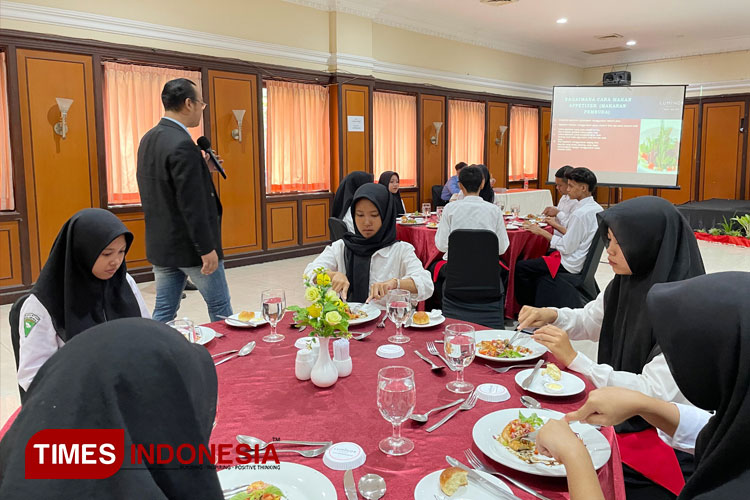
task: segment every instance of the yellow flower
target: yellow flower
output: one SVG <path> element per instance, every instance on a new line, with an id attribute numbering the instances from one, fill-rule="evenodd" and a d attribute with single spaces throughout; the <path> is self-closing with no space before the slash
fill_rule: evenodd
<path id="1" fill-rule="evenodd" d="M 337 325 L 342 321 L 342 317 L 340 313 L 336 311 L 329 311 L 325 316 L 325 320 L 329 325 L 333 326 Z"/>
<path id="2" fill-rule="evenodd" d="M 329 289 L 325 294 L 325 298 L 330 301 L 335 301 L 339 300 L 339 297 L 337 293 L 333 289 Z"/>
<path id="3" fill-rule="evenodd" d="M 322 310 L 322 306 L 318 304 L 314 304 L 306 308 L 307 309 L 308 315 L 313 318 L 316 318 L 320 317 Z"/>
<path id="4" fill-rule="evenodd" d="M 320 292 L 317 288 L 313 287 L 308 287 L 305 291 L 305 297 L 307 301 L 313 302 L 317 301 L 320 297 Z"/>
<path id="5" fill-rule="evenodd" d="M 317 284 L 321 286 L 326 286 L 330 284 L 331 282 L 330 276 L 327 275 L 329 274 L 323 273 L 319 273 L 316 278 Z"/>

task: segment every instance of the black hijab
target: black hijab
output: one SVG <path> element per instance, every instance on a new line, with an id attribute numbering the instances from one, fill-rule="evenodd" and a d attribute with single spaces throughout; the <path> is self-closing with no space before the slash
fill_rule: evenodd
<path id="1" fill-rule="evenodd" d="M 484 184 L 481 190 L 480 189 L 479 195 L 483 200 L 490 203 L 494 203 L 494 191 L 491 185 L 491 177 L 488 168 L 484 165 L 480 164 L 472 165 L 472 166 L 477 167 L 482 171 L 484 178 Z"/>
<path id="2" fill-rule="evenodd" d="M 393 212 L 395 219 L 400 214 L 404 212 L 403 203 L 400 194 L 400 192 L 392 193 L 389 192 L 391 195 L 392 202 L 394 206 L 394 212 Z M 378 183 L 388 188 L 391 180 L 394 175 L 400 180 L 398 173 L 394 171 L 384 171 L 379 178 Z"/>
<path id="3" fill-rule="evenodd" d="M 373 174 L 361 171 L 355 171 L 345 177 L 342 180 L 335 194 L 331 213 L 333 217 L 343 219 L 346 213 L 352 204 L 352 200 L 357 189 L 361 186 L 368 183 L 373 183 L 374 179 Z"/>
<path id="4" fill-rule="evenodd" d="M 670 202 L 658 197 L 644 196 L 622 202 L 598 214 L 600 238 L 609 241 L 607 229 L 611 229 L 633 274 L 628 276 L 617 274 L 607 287 L 604 296 L 604 314 L 598 348 L 598 362 L 611 365 L 615 370 L 639 374 L 644 366 L 660 352 L 654 336 L 653 326 L 644 313 L 647 293 L 654 284 L 684 280 L 706 273 L 693 231 L 685 219 Z M 620 432 L 630 432 L 644 429 L 648 426 L 641 418 L 630 420 L 616 429 Z"/>
<path id="5" fill-rule="evenodd" d="M 702 276 L 682 282 L 655 285 L 647 297 L 648 314 L 654 326 L 657 338 L 677 385 L 689 401 L 702 409 L 716 412 L 697 437 L 695 452 L 696 469 L 680 494 L 679 499 L 730 499 L 747 498 L 750 490 L 750 459 L 747 451 L 750 446 L 750 328 L 750 308 L 747 301 L 750 296 L 750 272 L 723 272 Z"/>
<path id="6" fill-rule="evenodd" d="M 125 261 L 108 281 L 99 279 L 92 274 L 92 269 L 101 252 L 118 236 L 125 235 L 127 253 L 134 237 L 116 216 L 107 210 L 91 208 L 77 212 L 65 223 L 58 234 L 48 258 L 35 285 L 31 291 L 48 311 L 57 334 L 65 342 L 87 328 L 113 319 L 141 316 L 140 309 L 126 278 L 126 266 Z"/>
<path id="7" fill-rule="evenodd" d="M 364 302 L 369 295 L 370 257 L 378 250 L 392 245 L 396 240 L 396 219 L 393 213 L 393 204 L 391 200 L 391 194 L 386 187 L 380 184 L 365 184 L 356 191 L 351 204 L 352 219 L 354 220 L 355 233 L 348 233 L 344 235 L 346 275 L 350 283 L 347 301 Z M 355 208 L 357 201 L 367 199 L 377 207 L 382 223 L 381 227 L 371 238 L 365 238 L 360 232 L 355 220 Z"/>
<path id="8" fill-rule="evenodd" d="M 188 343 L 178 332 L 156 321 L 140 318 L 130 318 L 107 322 L 79 334 L 59 350 L 42 366 L 32 382 L 29 393 L 20 413 L 0 444 L 0 497 L 7 500 L 35 498 L 56 499 L 87 498 L 198 499 L 222 499 L 221 490 L 216 471 L 207 466 L 181 470 L 178 461 L 165 464 L 133 464 L 130 456 L 131 444 L 170 444 L 175 451 L 180 444 L 189 443 L 197 450 L 199 445 L 208 446 L 216 409 L 217 391 L 217 376 L 209 353 L 201 346 Z M 121 469 L 110 478 L 93 480 L 24 480 L 24 454 L 27 441 L 37 432 L 47 428 L 70 429 L 125 429 L 124 466 L 133 470 Z"/>

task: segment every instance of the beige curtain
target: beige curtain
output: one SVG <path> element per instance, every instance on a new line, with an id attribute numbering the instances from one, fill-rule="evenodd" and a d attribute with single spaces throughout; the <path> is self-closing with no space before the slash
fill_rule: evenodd
<path id="1" fill-rule="evenodd" d="M 0 139 L 0 210 L 15 210 L 14 202 L 12 162 L 9 127 L 8 97 L 7 92 L 7 79 L 5 53 L 0 52 L 0 133 L 2 136 Z"/>
<path id="2" fill-rule="evenodd" d="M 326 86 L 268 80 L 266 84 L 267 94 L 266 173 L 267 192 L 274 193 L 298 191 L 317 191 L 330 189 L 330 140 L 329 117 L 329 92 Z"/>
<path id="3" fill-rule="evenodd" d="M 136 180 L 137 150 L 140 140 L 144 134 L 158 123 L 164 113 L 161 97 L 161 93 L 166 82 L 178 78 L 186 78 L 197 84 L 200 96 L 201 76 L 199 72 L 157 67 L 121 64 L 104 62 L 104 128 L 107 157 L 107 174 L 108 200 L 110 205 L 131 204 L 141 203 Z M 194 140 L 203 135 L 203 123 L 197 127 L 188 130 Z"/>
<path id="4" fill-rule="evenodd" d="M 448 177 L 454 175 L 454 166 L 460 162 L 465 162 L 470 165 L 483 163 L 485 144 L 485 104 L 481 102 L 464 101 L 450 99 L 448 103 L 448 125 L 449 159 L 447 165 Z"/>
<path id="5" fill-rule="evenodd" d="M 532 180 L 537 178 L 539 143 L 538 130 L 538 108 L 512 106 L 510 115 L 509 172 L 509 180 L 514 181 L 526 179 Z"/>
<path id="6" fill-rule="evenodd" d="M 373 92 L 373 145 L 374 175 L 376 180 L 385 171 L 393 171 L 398 172 L 401 186 L 408 187 L 416 185 L 416 151 L 417 147 L 416 130 L 416 96 L 379 92 Z"/>

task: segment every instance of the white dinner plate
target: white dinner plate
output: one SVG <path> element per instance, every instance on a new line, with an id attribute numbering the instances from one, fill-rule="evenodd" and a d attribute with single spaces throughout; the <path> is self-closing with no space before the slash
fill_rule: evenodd
<path id="1" fill-rule="evenodd" d="M 429 323 L 425 324 L 416 324 L 412 322 L 407 326 L 410 328 L 430 328 L 441 324 L 445 322 L 446 318 L 440 314 L 441 315 L 429 315 Z"/>
<path id="2" fill-rule="evenodd" d="M 563 413 L 545 409 L 533 410 L 526 408 L 512 408 L 497 411 L 484 416 L 478 420 L 474 426 L 472 433 L 473 440 L 484 454 L 499 463 L 513 469 L 535 475 L 555 477 L 566 477 L 564 465 L 548 465 L 541 463 L 527 463 L 515 455 L 493 437 L 500 435 L 507 424 L 512 420 L 518 418 L 519 411 L 525 416 L 535 413 L 546 422 L 550 419 L 559 419 L 563 417 Z M 611 455 L 611 448 L 606 438 L 596 429 L 591 425 L 574 422 L 569 425 L 573 432 L 577 433 L 590 453 L 595 469 L 599 469 L 606 464 Z M 536 438 L 536 432 L 529 435 L 532 440 Z M 548 458 L 539 455 L 540 458 Z"/>
<path id="3" fill-rule="evenodd" d="M 414 218 L 414 222 L 410 222 L 406 223 L 402 222 L 400 218 L 396 220 L 399 225 L 400 224 L 409 226 L 422 225 L 426 224 L 426 222 L 424 218 L 420 217 L 418 218 Z"/>
<path id="4" fill-rule="evenodd" d="M 209 327 L 203 326 L 195 326 L 196 344 L 205 345 L 216 337 L 216 331 Z"/>
<path id="5" fill-rule="evenodd" d="M 516 230 L 521 229 L 521 226 L 514 224 L 506 224 L 506 230 Z"/>
<path id="6" fill-rule="evenodd" d="M 239 313 L 235 313 L 228 318 L 224 320 L 226 324 L 234 327 L 243 328 L 252 328 L 260 326 L 266 324 L 267 322 L 263 317 L 261 312 L 257 311 L 254 311 L 254 317 L 248 322 L 240 322 L 238 316 L 239 318 Z"/>
<path id="7" fill-rule="evenodd" d="M 562 376 L 560 381 L 554 381 L 550 378 L 542 374 L 543 367 L 533 381 L 527 391 L 537 394 L 545 396 L 561 397 L 572 396 L 580 393 L 585 390 L 585 383 L 578 377 L 568 372 L 562 371 L 561 374 Z M 531 375 L 533 369 L 526 369 L 517 373 L 515 377 L 516 383 L 520 386 L 525 379 Z M 562 385 L 563 389 L 559 392 L 555 392 L 551 391 L 544 386 L 548 383 L 554 383 Z"/>
<path id="8" fill-rule="evenodd" d="M 539 227 L 546 227 L 548 224 L 544 222 L 538 222 Z"/>
<path id="9" fill-rule="evenodd" d="M 263 481 L 268 484 L 276 486 L 283 492 L 285 500 L 334 500 L 338 498 L 334 487 L 330 480 L 319 471 L 303 465 L 287 462 L 280 462 L 278 470 L 272 469 L 261 469 L 261 464 L 257 465 L 258 470 L 244 470 L 233 468 L 222 470 L 218 472 L 219 481 L 222 489 L 229 489 L 250 484 L 256 481 Z M 268 467 L 276 465 L 273 461 L 269 461 L 264 465 Z"/>
<path id="10" fill-rule="evenodd" d="M 367 316 L 362 318 L 356 319 L 349 319 L 349 326 L 362 324 L 376 319 L 380 316 L 381 310 L 372 304 L 364 304 L 353 302 L 348 303 L 350 309 L 357 307 L 361 307 L 361 311 L 367 313 Z"/>
<path id="11" fill-rule="evenodd" d="M 499 358 L 486 355 L 479 353 L 479 342 L 500 339 L 508 340 L 516 333 L 515 331 L 501 330 L 485 330 L 483 331 L 477 331 L 475 335 L 477 350 L 476 356 L 480 358 L 492 361 L 509 362 L 522 362 L 536 359 L 542 356 L 547 350 L 545 347 L 531 339 L 531 336 L 527 334 L 521 334 L 515 343 L 532 350 L 532 353 L 522 357 L 512 358 Z"/>
<path id="12" fill-rule="evenodd" d="M 414 492 L 414 500 L 434 500 L 437 498 L 441 500 L 492 500 L 497 497 L 485 489 L 475 484 L 469 479 L 469 485 L 460 487 L 453 495 L 449 497 L 442 492 L 439 485 L 439 479 L 443 469 L 431 473 L 423 477 L 416 486 Z M 498 486 L 509 493 L 513 494 L 511 489 L 500 480 L 489 474 L 479 471 L 475 471 L 485 479 Z"/>

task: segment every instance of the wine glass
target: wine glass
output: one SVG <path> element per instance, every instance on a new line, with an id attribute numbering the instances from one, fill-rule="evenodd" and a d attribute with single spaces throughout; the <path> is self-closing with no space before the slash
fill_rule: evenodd
<path id="1" fill-rule="evenodd" d="M 409 342 L 409 337 L 403 335 L 402 330 L 402 326 L 407 320 L 411 313 L 411 308 L 410 299 L 411 295 L 409 291 L 400 289 L 393 289 L 388 292 L 386 300 L 387 308 L 387 314 L 389 318 L 396 326 L 396 335 L 388 337 L 388 341 L 395 344 L 400 344 Z"/>
<path id="2" fill-rule="evenodd" d="M 429 203 L 423 203 L 422 206 L 422 215 L 427 216 L 429 216 L 431 211 L 431 204 Z"/>
<path id="3" fill-rule="evenodd" d="M 451 324 L 446 327 L 444 334 L 444 348 L 447 359 L 456 371 L 457 375 L 457 380 L 447 383 L 446 388 L 450 391 L 456 393 L 469 393 L 474 389 L 474 385 L 464 381 L 464 368 L 471 364 L 475 356 L 475 336 L 474 329 L 471 325 L 463 324 Z"/>
<path id="4" fill-rule="evenodd" d="M 443 207 L 442 206 L 438 206 L 436 209 L 436 214 L 437 222 L 440 222 L 442 215 L 443 211 Z"/>
<path id="5" fill-rule="evenodd" d="M 175 329 L 181 333 L 190 343 L 195 343 L 196 340 L 195 335 L 195 327 L 193 322 L 186 318 L 181 319 L 176 319 L 172 321 L 167 322 L 167 326 L 169 326 Z"/>
<path id="6" fill-rule="evenodd" d="M 393 425 L 393 436 L 380 440 L 379 449 L 388 455 L 397 456 L 408 454 L 414 449 L 414 443 L 410 440 L 401 436 L 401 425 L 411 415 L 416 404 L 416 393 L 413 370 L 407 367 L 389 366 L 379 370 L 378 375 L 377 400 L 378 409 L 383 417 Z"/>
<path id="7" fill-rule="evenodd" d="M 514 218 L 518 218 L 520 214 L 520 205 L 516 204 L 512 205 L 511 206 L 511 211 L 514 217 Z"/>
<path id="8" fill-rule="evenodd" d="M 277 334 L 276 327 L 283 317 L 286 305 L 284 289 L 269 289 L 262 292 L 262 313 L 264 318 L 271 326 L 271 333 L 261 339 L 266 342 L 278 342 L 284 339 L 284 335 Z"/>

